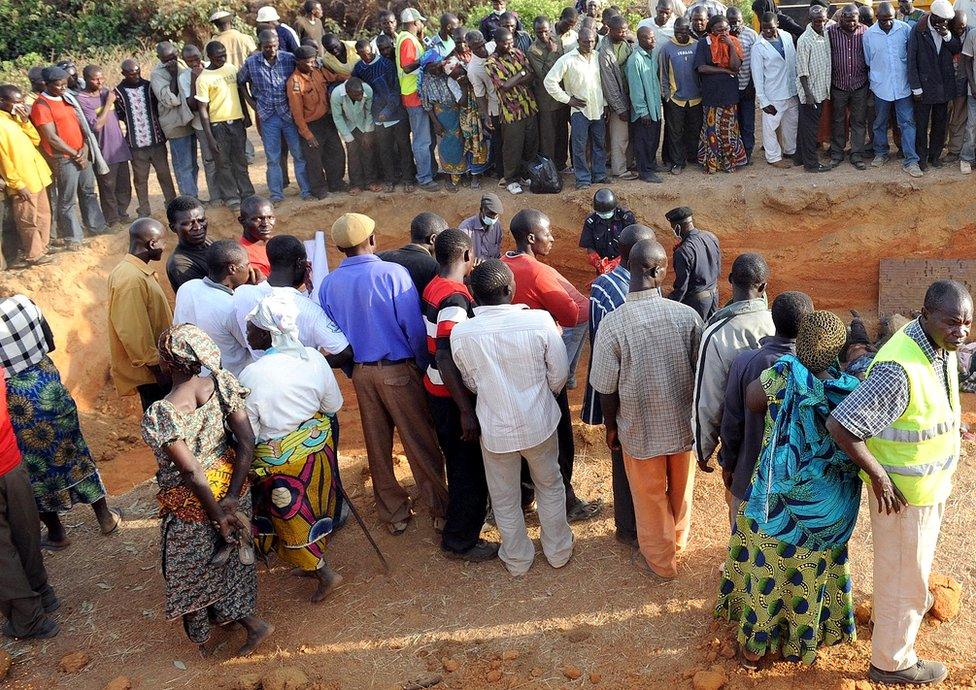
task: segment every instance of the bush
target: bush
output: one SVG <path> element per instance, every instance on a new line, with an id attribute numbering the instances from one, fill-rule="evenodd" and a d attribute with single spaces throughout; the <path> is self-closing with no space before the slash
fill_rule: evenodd
<path id="1" fill-rule="evenodd" d="M 565 7 L 575 4 L 569 0 L 508 0 L 507 9 L 517 13 L 523 24 L 525 30 L 532 34 L 532 23 L 537 16 L 546 16 L 554 23 L 559 17 Z M 620 6 L 629 23 L 632 30 L 640 20 L 648 16 L 645 2 L 630 3 L 614 0 L 609 3 Z M 472 6 L 468 12 L 466 24 L 475 28 L 482 18 L 492 11 L 492 6 L 488 3 Z"/>
<path id="2" fill-rule="evenodd" d="M 115 45 L 128 42 L 141 35 L 145 35 L 137 24 L 133 7 L 125 2 L 97 2 L 89 0 L 1 0 L 0 5 L 0 60 L 14 60 L 21 56 L 35 53 L 49 60 L 70 51 L 76 51 L 94 47 Z"/>
<path id="3" fill-rule="evenodd" d="M 146 16 L 146 24 L 151 35 L 156 40 L 170 40 L 193 43 L 202 48 L 213 34 L 213 26 L 208 18 L 219 9 L 227 10 L 238 15 L 237 28 L 253 34 L 254 26 L 246 25 L 239 18 L 246 10 L 246 6 L 242 0 L 168 0 L 164 3 L 146 2 L 146 7 L 151 10 Z"/>

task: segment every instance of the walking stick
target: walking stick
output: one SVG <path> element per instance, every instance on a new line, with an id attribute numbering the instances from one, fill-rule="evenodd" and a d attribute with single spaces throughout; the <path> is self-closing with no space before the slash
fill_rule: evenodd
<path id="1" fill-rule="evenodd" d="M 340 479 L 337 484 L 345 501 L 349 505 L 350 511 L 361 528 L 370 544 L 377 555 L 383 566 L 385 572 L 388 576 L 390 573 L 390 568 L 385 558 L 353 503 L 350 499 Z"/>

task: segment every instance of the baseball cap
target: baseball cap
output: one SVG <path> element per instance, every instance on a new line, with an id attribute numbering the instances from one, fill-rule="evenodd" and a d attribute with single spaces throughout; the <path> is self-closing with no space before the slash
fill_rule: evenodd
<path id="1" fill-rule="evenodd" d="M 219 10 L 210 15 L 210 21 L 214 22 L 224 18 L 233 16 L 233 14 L 226 10 Z"/>
<path id="2" fill-rule="evenodd" d="M 417 9 L 408 7 L 401 12 L 400 19 L 401 23 L 410 23 L 420 21 L 425 23 L 426 18 L 420 14 L 420 13 Z"/>
<path id="3" fill-rule="evenodd" d="M 354 247 L 362 243 L 373 234 L 375 227 L 375 221 L 367 215 L 356 213 L 345 213 L 334 222 L 331 229 L 333 239 L 337 247 L 341 249 Z"/>
<path id="4" fill-rule="evenodd" d="M 264 6 L 259 9 L 257 13 L 256 20 L 258 22 L 280 21 L 280 18 L 275 8 L 271 6 Z"/>

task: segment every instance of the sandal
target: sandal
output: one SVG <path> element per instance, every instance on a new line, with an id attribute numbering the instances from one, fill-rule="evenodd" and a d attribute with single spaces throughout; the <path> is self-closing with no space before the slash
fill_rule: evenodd
<path id="1" fill-rule="evenodd" d="M 602 511 L 603 505 L 602 499 L 590 502 L 579 500 L 572 508 L 567 511 L 567 521 L 570 523 L 585 521 L 595 517 Z"/>
<path id="2" fill-rule="evenodd" d="M 109 509 L 109 511 L 115 518 L 113 525 L 107 529 L 103 527 L 101 530 L 102 535 L 105 536 L 109 535 L 117 531 L 123 520 L 124 515 L 122 509 Z"/>
<path id="3" fill-rule="evenodd" d="M 740 645 L 737 650 L 737 659 L 741 667 L 747 670 L 754 671 L 758 671 L 760 667 L 759 662 L 761 658 L 753 659 L 748 658 Z"/>
<path id="4" fill-rule="evenodd" d="M 66 539 L 60 542 L 52 541 L 46 537 L 40 541 L 40 548 L 47 551 L 56 552 L 62 551 L 68 548 L 71 544 L 70 540 Z"/>
<path id="5" fill-rule="evenodd" d="M 408 521 L 401 521 L 399 522 L 388 523 L 387 527 L 391 535 L 396 536 L 403 534 L 406 530 L 408 525 Z"/>

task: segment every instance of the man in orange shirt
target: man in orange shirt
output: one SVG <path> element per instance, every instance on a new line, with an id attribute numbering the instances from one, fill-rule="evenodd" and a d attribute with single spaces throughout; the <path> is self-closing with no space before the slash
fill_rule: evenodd
<path id="1" fill-rule="evenodd" d="M 266 245 L 271 238 L 276 221 L 276 217 L 273 204 L 266 198 L 255 195 L 247 198 L 242 202 L 240 213 L 238 220 L 243 230 L 239 243 L 244 247 L 248 254 L 250 265 L 253 269 L 257 269 L 265 279 L 270 275 L 270 265 L 267 254 Z"/>
<path id="2" fill-rule="evenodd" d="M 286 90 L 292 115 L 302 140 L 301 145 L 313 194 L 318 200 L 327 197 L 329 191 L 338 192 L 344 188 L 343 179 L 346 163 L 345 153 L 330 111 L 328 84 L 341 81 L 340 77 L 326 68 L 317 66 L 317 51 L 309 46 L 301 46 L 295 51 L 296 69 L 286 82 Z"/>
<path id="3" fill-rule="evenodd" d="M 575 385 L 575 371 L 587 332 L 589 312 L 589 301 L 554 268 L 539 261 L 536 257 L 545 257 L 551 252 L 554 242 L 549 219 L 544 213 L 534 209 L 524 209 L 515 215 L 509 226 L 516 243 L 516 249 L 505 254 L 501 259 L 510 269 L 515 277 L 514 304 L 526 304 L 529 308 L 547 310 L 562 329 L 562 340 L 566 346 L 569 363 L 569 383 L 556 397 L 562 415 L 557 430 L 559 445 L 559 463 L 567 495 L 567 517 L 570 523 L 596 517 L 603 505 L 598 501 L 586 502 L 576 496 L 571 483 L 575 449 L 567 390 Z"/>

